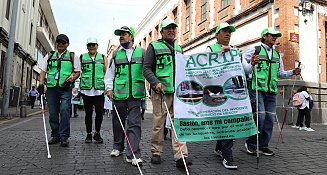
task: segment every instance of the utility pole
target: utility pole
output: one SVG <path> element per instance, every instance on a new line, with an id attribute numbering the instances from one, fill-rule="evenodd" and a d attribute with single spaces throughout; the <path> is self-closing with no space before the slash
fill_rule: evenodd
<path id="1" fill-rule="evenodd" d="M 6 54 L 5 69 L 5 78 L 4 76 L 5 82 L 3 100 L 2 105 L 1 116 L 7 116 L 8 114 L 9 101 L 10 91 L 10 86 L 12 75 L 12 69 L 11 71 L 13 57 L 14 53 L 15 33 L 16 29 L 16 25 L 18 8 L 19 0 L 15 0 L 11 2 L 13 2 L 13 6 L 12 10 L 10 28 L 9 36 L 8 49 Z"/>

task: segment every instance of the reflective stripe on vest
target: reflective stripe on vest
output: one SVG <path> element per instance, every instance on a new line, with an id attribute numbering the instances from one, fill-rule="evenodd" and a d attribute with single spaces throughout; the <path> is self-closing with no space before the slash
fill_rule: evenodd
<path id="1" fill-rule="evenodd" d="M 83 90 L 89 90 L 93 88 L 99 90 L 104 90 L 105 85 L 104 84 L 104 73 L 105 75 L 104 68 L 104 56 L 101 54 L 97 53 L 95 57 L 94 62 L 93 60 L 88 53 L 86 53 L 82 55 L 81 62 L 82 71 L 81 75 L 80 84 L 80 89 Z"/>
<path id="2" fill-rule="evenodd" d="M 155 52 L 156 60 L 156 76 L 161 83 L 162 83 L 164 90 L 165 93 L 174 93 L 174 65 L 175 53 L 173 53 L 165 43 L 160 41 L 157 41 L 150 43 L 153 47 Z M 175 51 L 182 53 L 182 47 L 175 43 L 174 46 Z"/>
<path id="3" fill-rule="evenodd" d="M 130 63 L 128 61 L 126 53 L 124 49 L 119 50 L 114 58 L 115 68 L 115 75 L 113 88 L 114 96 L 114 100 L 125 100 L 130 97 L 137 98 L 141 98 L 145 97 L 145 79 L 143 73 L 143 52 L 141 47 L 135 47 L 132 56 Z"/>
<path id="4" fill-rule="evenodd" d="M 56 50 L 52 56 L 51 55 L 47 62 L 47 77 L 46 86 L 49 87 L 53 87 L 57 86 L 62 87 L 63 84 L 66 79 L 72 74 L 73 70 L 73 66 L 72 62 L 71 53 L 67 50 L 62 56 L 58 58 L 58 54 Z"/>
<path id="5" fill-rule="evenodd" d="M 265 49 L 262 45 L 260 48 L 259 57 L 260 61 L 257 65 L 257 75 L 256 75 L 254 70 L 253 72 L 252 85 L 252 90 L 256 90 L 256 82 L 254 81 L 257 76 L 258 79 L 258 91 L 262 91 L 271 93 L 276 94 L 278 93 L 278 89 L 277 85 L 278 81 L 278 74 L 280 63 L 280 58 L 279 54 L 276 50 L 272 49 L 272 56 L 270 61 L 269 58 Z"/>

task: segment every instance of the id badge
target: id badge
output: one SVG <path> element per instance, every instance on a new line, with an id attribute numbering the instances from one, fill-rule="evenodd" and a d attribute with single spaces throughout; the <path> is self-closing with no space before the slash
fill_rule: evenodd
<path id="1" fill-rule="evenodd" d="M 55 72 L 54 76 L 55 80 L 58 80 L 59 78 L 59 72 Z"/>

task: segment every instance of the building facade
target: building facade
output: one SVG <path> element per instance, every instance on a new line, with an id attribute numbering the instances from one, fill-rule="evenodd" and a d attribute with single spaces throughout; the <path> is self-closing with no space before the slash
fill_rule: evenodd
<path id="1" fill-rule="evenodd" d="M 11 87 L 10 100 L 10 105 L 16 105 L 18 96 L 20 97 L 20 101 L 27 101 L 27 93 L 32 85 L 37 85 L 40 70 L 36 67 L 38 59 L 45 56 L 47 52 L 53 50 L 55 38 L 59 33 L 55 21 L 49 0 L 20 0 L 18 6 L 15 36 L 15 43 L 13 61 L 12 67 L 7 70 L 5 70 L 6 53 L 8 48 L 9 34 L 13 4 L 13 0 L 4 0 L 0 2 L 0 54 L 1 58 L 0 63 L 0 93 L 3 94 L 4 89 L 4 71 L 8 71 L 12 71 L 12 75 L 10 87 Z M 1 94 L 0 100 L 1 102 L 3 96 Z M 20 92 L 20 95 L 16 94 Z"/>
<path id="2" fill-rule="evenodd" d="M 285 70 L 293 69 L 301 61 L 302 75 L 303 80 L 295 81 L 295 88 L 301 85 L 309 86 L 312 92 L 316 105 L 313 115 L 319 115 L 323 114 L 327 107 L 327 95 L 325 95 L 327 78 L 326 74 L 327 70 L 326 62 L 327 58 L 327 54 L 326 50 L 327 46 L 327 0 L 168 0 L 159 0 L 140 23 L 136 29 L 137 35 L 135 41 L 141 46 L 146 48 L 151 41 L 157 40 L 160 36 L 159 25 L 162 20 L 168 17 L 175 20 L 179 24 L 176 41 L 182 46 L 186 54 L 204 52 L 206 47 L 216 42 L 215 35 L 215 29 L 218 23 L 223 22 L 227 22 L 235 26 L 237 30 L 232 35 L 230 44 L 240 49 L 241 52 L 260 43 L 261 32 L 264 28 L 273 27 L 281 32 L 283 36 L 277 40 L 277 46 L 283 59 Z M 281 81 L 280 85 L 280 89 L 291 94 L 290 90 L 293 86 L 293 81 L 288 80 L 285 82 Z M 278 96 L 278 104 L 281 110 L 287 105 L 288 95 Z M 322 117 L 317 122 L 327 123 L 327 117 Z M 292 107 L 292 117 L 294 109 L 296 116 L 297 110 Z"/>

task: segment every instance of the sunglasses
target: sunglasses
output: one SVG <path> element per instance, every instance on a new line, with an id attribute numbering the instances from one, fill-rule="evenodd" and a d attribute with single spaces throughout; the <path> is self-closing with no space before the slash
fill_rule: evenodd
<path id="1" fill-rule="evenodd" d="M 96 45 L 96 43 L 91 43 L 87 44 L 87 47 L 95 47 Z"/>
<path id="2" fill-rule="evenodd" d="M 67 42 L 63 40 L 57 40 L 56 43 L 61 44 L 66 44 Z"/>

